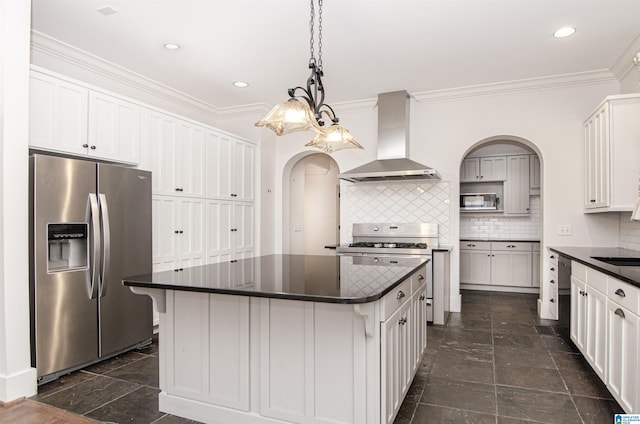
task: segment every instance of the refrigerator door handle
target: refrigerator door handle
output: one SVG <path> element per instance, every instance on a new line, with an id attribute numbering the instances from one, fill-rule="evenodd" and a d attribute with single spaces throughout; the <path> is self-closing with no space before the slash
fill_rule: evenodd
<path id="1" fill-rule="evenodd" d="M 92 248 L 89 291 L 89 298 L 94 299 L 98 297 L 98 282 L 99 262 L 101 255 L 100 215 L 98 201 L 97 197 L 95 193 L 89 193 L 88 205 L 89 207 L 88 214 L 90 218 L 92 237 Z"/>
<path id="2" fill-rule="evenodd" d="M 107 292 L 107 281 L 110 264 L 110 224 L 108 207 L 106 195 L 104 194 L 99 194 L 99 201 L 101 218 L 103 243 L 102 255 L 102 262 L 100 280 L 101 281 L 100 288 L 100 297 L 106 296 Z"/>

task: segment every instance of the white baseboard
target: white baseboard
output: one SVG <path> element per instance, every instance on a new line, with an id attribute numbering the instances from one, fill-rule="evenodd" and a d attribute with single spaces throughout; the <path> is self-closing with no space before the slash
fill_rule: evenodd
<path id="1" fill-rule="evenodd" d="M 32 396 L 37 393 L 37 372 L 35 368 L 28 368 L 24 370 L 10 375 L 0 375 L 0 402 L 9 403 L 15 400 Z"/>

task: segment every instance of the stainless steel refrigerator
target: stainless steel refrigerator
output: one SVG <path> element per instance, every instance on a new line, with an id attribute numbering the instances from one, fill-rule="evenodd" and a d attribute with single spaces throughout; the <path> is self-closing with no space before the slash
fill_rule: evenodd
<path id="1" fill-rule="evenodd" d="M 152 272 L 151 233 L 151 173 L 144 171 L 88 161 L 35 154 L 30 157 L 31 222 L 30 289 L 32 366 L 36 367 L 40 384 L 54 379 L 63 374 L 131 349 L 149 344 L 152 336 L 152 307 L 149 297 L 136 295 L 122 284 L 122 277 Z"/>

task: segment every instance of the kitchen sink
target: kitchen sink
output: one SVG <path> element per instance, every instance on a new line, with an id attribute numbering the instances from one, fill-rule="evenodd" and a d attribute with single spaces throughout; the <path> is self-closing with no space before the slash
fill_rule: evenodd
<path id="1" fill-rule="evenodd" d="M 640 267 L 640 257 L 602 257 L 596 256 L 591 258 L 616 266 L 631 266 Z"/>

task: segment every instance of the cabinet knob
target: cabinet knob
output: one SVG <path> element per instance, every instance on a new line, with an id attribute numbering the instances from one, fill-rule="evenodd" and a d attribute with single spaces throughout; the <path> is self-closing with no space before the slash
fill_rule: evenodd
<path id="1" fill-rule="evenodd" d="M 176 234 L 179 234 L 179 230 L 174 230 L 175 235 Z"/>
<path id="2" fill-rule="evenodd" d="M 477 245 L 473 244 L 467 244 L 467 247 L 474 247 Z"/>
<path id="3" fill-rule="evenodd" d="M 614 314 L 619 316 L 624 319 L 625 319 L 625 314 L 623 310 L 619 308 L 617 308 L 614 313 Z"/>
<path id="4" fill-rule="evenodd" d="M 556 257 L 554 255 L 550 255 L 550 259 L 554 259 Z"/>
<path id="5" fill-rule="evenodd" d="M 420 301 L 423 301 L 427 298 L 423 295 L 421 295 L 419 298 Z"/>
<path id="6" fill-rule="evenodd" d="M 591 203 L 595 203 L 597 201 L 595 199 L 591 199 L 590 201 Z"/>
<path id="7" fill-rule="evenodd" d="M 396 299 L 399 300 L 405 297 L 406 296 L 403 291 L 400 290 L 397 294 Z"/>
<path id="8" fill-rule="evenodd" d="M 555 268 L 553 267 L 550 268 L 551 271 L 555 271 Z"/>
<path id="9" fill-rule="evenodd" d="M 507 248 L 514 248 L 518 246 L 515 245 L 507 245 Z"/>
<path id="10" fill-rule="evenodd" d="M 551 303 L 555 303 L 555 299 L 551 298 L 550 301 Z"/>
<path id="11" fill-rule="evenodd" d="M 96 146 L 95 145 L 91 145 L 90 148 L 90 149 L 95 150 L 96 148 Z"/>
<path id="12" fill-rule="evenodd" d="M 626 298 L 626 296 L 625 292 L 621 289 L 620 288 L 616 290 L 615 293 L 617 295 L 624 298 L 625 296 Z"/>
<path id="13" fill-rule="evenodd" d="M 87 144 L 83 144 L 82 146 L 83 148 L 87 148 L 90 146 Z"/>
<path id="14" fill-rule="evenodd" d="M 418 280 L 420 281 L 424 280 L 424 276 L 422 275 L 418 275 Z"/>
<path id="15" fill-rule="evenodd" d="M 555 284 L 555 282 L 552 278 L 550 281 L 551 284 Z"/>

